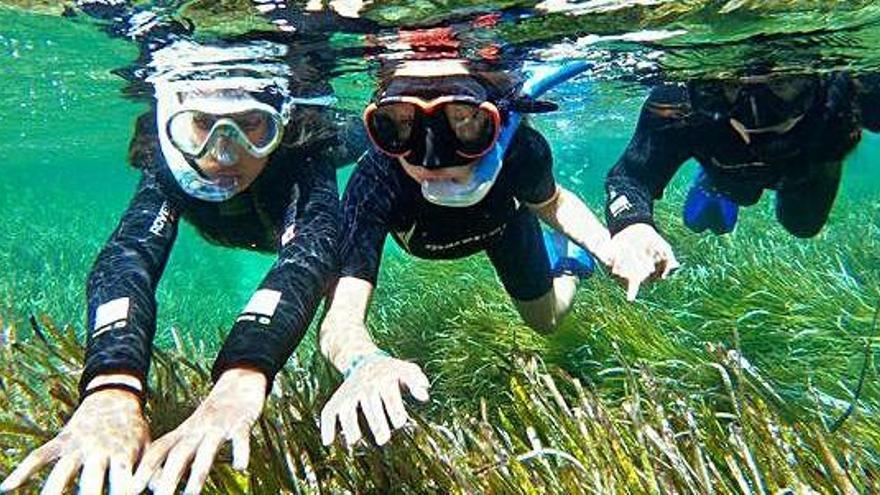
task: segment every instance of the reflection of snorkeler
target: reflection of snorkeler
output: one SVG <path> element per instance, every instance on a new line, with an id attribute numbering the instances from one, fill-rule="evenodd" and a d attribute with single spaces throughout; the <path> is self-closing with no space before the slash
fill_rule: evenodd
<path id="1" fill-rule="evenodd" d="M 825 224 L 837 193 L 843 160 L 859 141 L 861 127 L 880 131 L 880 93 L 875 82 L 855 80 L 845 73 L 792 75 L 775 75 L 762 71 L 731 81 L 697 81 L 684 86 L 671 85 L 654 88 L 645 104 L 634 135 L 622 157 L 608 174 L 606 216 L 617 254 L 612 272 L 628 282 L 628 296 L 634 298 L 641 283 L 661 271 L 678 265 L 670 247 L 653 226 L 653 201 L 659 197 L 680 166 L 689 158 L 696 158 L 702 168 L 687 199 L 684 222 L 695 231 L 710 229 L 718 233 L 730 232 L 736 220 L 737 206 L 755 205 L 766 188 L 776 190 L 776 216 L 781 225 L 798 238 L 815 236 Z"/>
<path id="2" fill-rule="evenodd" d="M 45 465 L 57 460 L 42 493 L 60 493 L 81 467 L 80 494 L 100 493 L 108 472 L 112 493 L 128 493 L 133 467 L 150 439 L 143 408 L 156 320 L 155 291 L 175 241 L 180 218 L 186 219 L 207 239 L 216 244 L 277 253 L 277 260 L 234 323 L 213 367 L 214 388 L 187 421 L 145 449 L 134 483 L 141 491 L 151 478 L 156 492 L 172 494 L 191 463 L 187 494 L 200 491 L 219 447 L 227 441 L 233 442 L 234 466 L 241 469 L 247 465 L 250 429 L 261 413 L 267 389 L 304 334 L 328 285 L 335 278 L 338 208 L 335 166 L 352 160 L 323 108 L 312 105 L 316 100 L 289 95 L 324 93 L 327 85 L 298 79 L 309 71 L 307 57 L 290 56 L 298 62 L 293 69 L 270 54 L 287 50 L 261 43 L 206 48 L 208 55 L 225 54 L 224 64 L 185 63 L 197 45 L 190 43 L 185 48 L 165 54 L 180 67 L 228 67 L 236 53 L 258 56 L 278 74 L 240 70 L 227 80 L 207 72 L 181 75 L 173 70 L 155 76 L 156 109 L 139 118 L 131 150 L 131 163 L 143 173 L 133 199 L 95 263 L 88 280 L 88 342 L 81 384 L 81 403 L 59 435 L 27 457 L 0 487 L 3 492 L 18 487 Z M 249 59 L 244 67 L 253 71 L 256 63 Z"/>
<path id="3" fill-rule="evenodd" d="M 186 2 L 181 0 L 143 4 L 129 0 L 77 0 L 73 3 L 79 11 L 104 22 L 106 31 L 112 35 L 139 40 L 150 39 L 148 44 L 157 43 L 161 45 L 174 40 L 178 36 L 191 34 L 195 27 L 189 20 L 176 18 Z M 337 10 L 351 10 L 343 6 L 348 2 L 331 2 L 330 9 L 320 4 L 315 5 L 311 3 L 304 6 L 283 0 L 250 0 L 250 6 L 279 31 L 284 33 L 311 34 L 341 32 L 373 32 L 377 29 L 374 23 L 366 19 L 352 17 L 341 15 Z M 65 16 L 75 16 L 78 11 L 65 6 Z M 234 3 L 230 3 L 229 8 L 239 7 Z"/>
<path id="4" fill-rule="evenodd" d="M 571 307 L 578 277 L 568 272 L 554 273 L 543 241 L 539 218 L 604 261 L 608 232 L 577 196 L 555 183 L 550 146 L 538 132 L 523 124 L 515 134 L 496 180 L 488 184 L 491 188 L 472 187 L 479 159 L 491 151 L 512 110 L 538 110 L 542 102 L 518 100 L 508 74 L 473 70 L 474 66 L 455 60 L 404 62 L 386 75 L 363 117 L 375 146 L 359 163 L 344 194 L 342 237 L 340 251 L 341 277 L 319 336 L 322 352 L 347 378 L 322 410 L 322 439 L 327 445 L 333 441 L 338 417 L 346 441 L 350 444 L 361 438 L 357 412 L 360 407 L 379 445 L 391 437 L 386 412 L 392 428 L 400 427 L 408 420 L 399 389 L 405 386 L 416 399 L 427 400 L 428 380 L 417 365 L 392 358 L 375 346 L 365 326 L 369 299 L 376 283 L 384 241 L 389 231 L 401 247 L 413 255 L 428 259 L 455 259 L 485 251 L 524 321 L 542 332 L 553 330 Z"/>

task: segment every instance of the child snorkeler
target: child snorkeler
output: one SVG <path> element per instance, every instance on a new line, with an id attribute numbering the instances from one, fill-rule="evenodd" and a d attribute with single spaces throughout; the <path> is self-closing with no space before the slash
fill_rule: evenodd
<path id="1" fill-rule="evenodd" d="M 546 111 L 553 105 L 522 96 L 511 76 L 504 72 L 479 71 L 475 64 L 457 60 L 406 61 L 385 72 L 373 100 L 364 113 L 365 126 L 375 146 L 360 161 L 344 193 L 340 279 L 320 332 L 320 350 L 346 378 L 321 412 L 322 442 L 332 444 L 338 421 L 349 445 L 363 437 L 358 424 L 358 408 L 362 411 L 378 445 L 389 441 L 391 429 L 401 427 L 408 418 L 400 393 L 403 386 L 418 400 L 427 401 L 429 382 L 418 365 L 393 358 L 373 344 L 365 324 L 370 298 L 376 284 L 384 240 L 389 232 L 406 252 L 425 259 L 455 259 L 485 251 L 523 320 L 541 333 L 552 331 L 571 307 L 579 276 L 588 273 L 592 259 L 574 247 L 584 248 L 605 264 L 609 263 L 607 230 L 577 195 L 558 185 L 553 175 L 551 149 L 541 134 L 527 125 L 518 127 L 505 154 L 494 157 L 495 173 L 486 173 L 482 159 L 493 152 L 515 112 Z M 539 219 L 567 238 L 552 244 L 563 249 L 557 264 L 550 262 Z"/>

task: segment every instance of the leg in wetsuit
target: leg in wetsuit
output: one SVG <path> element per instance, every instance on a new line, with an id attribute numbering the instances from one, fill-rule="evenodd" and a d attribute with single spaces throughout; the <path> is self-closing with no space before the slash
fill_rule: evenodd
<path id="1" fill-rule="evenodd" d="M 570 308 L 576 289 L 578 279 L 575 275 L 565 274 L 554 278 L 551 274 L 551 265 L 544 242 L 541 228 L 537 218 L 531 211 L 523 211 L 507 224 L 502 235 L 486 252 L 502 283 L 526 324 L 537 331 L 544 333 L 552 332 Z"/>
<path id="2" fill-rule="evenodd" d="M 836 198 L 841 177 L 842 167 L 842 162 L 833 162 L 820 167 L 818 171 L 807 179 L 790 184 L 783 183 L 777 191 L 776 202 L 776 213 L 777 219 L 784 228 L 793 235 L 802 238 L 814 237 L 820 231 L 827 221 L 831 209 Z"/>

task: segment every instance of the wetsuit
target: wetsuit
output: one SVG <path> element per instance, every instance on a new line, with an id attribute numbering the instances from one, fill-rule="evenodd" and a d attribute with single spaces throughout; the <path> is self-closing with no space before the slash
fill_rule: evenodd
<path id="1" fill-rule="evenodd" d="M 99 373 L 127 373 L 146 381 L 156 323 L 155 291 L 176 238 L 180 217 L 192 223 L 205 238 L 217 244 L 277 253 L 277 259 L 242 313 L 237 318 L 214 364 L 213 375 L 215 379 L 225 370 L 236 365 L 254 368 L 264 373 L 270 382 L 303 337 L 321 298 L 335 276 L 339 206 L 335 166 L 353 158 L 337 136 L 316 142 L 305 148 L 279 147 L 271 156 L 265 169 L 249 188 L 225 202 L 215 203 L 200 201 L 185 195 L 169 172 L 158 146 L 154 114 L 140 118 L 133 142 L 132 163 L 143 171 L 132 201 L 96 261 L 88 279 L 88 333 L 85 366 L 81 381 L 81 388 Z"/>
<path id="2" fill-rule="evenodd" d="M 372 150 L 361 159 L 347 186 L 343 201 L 343 217 L 340 252 L 341 276 L 355 277 L 376 284 L 384 241 L 389 232 L 404 250 L 417 257 L 428 259 L 451 259 L 464 257 L 485 250 L 506 290 L 516 300 L 529 301 L 544 295 L 553 287 L 549 263 L 537 217 L 525 205 L 539 205 L 555 198 L 557 187 L 552 171 L 552 156 L 548 143 L 538 132 L 522 125 L 507 151 L 499 177 L 486 197 L 474 206 L 464 208 L 444 207 L 429 203 L 422 195 L 420 185 L 407 175 L 397 160 Z"/>
<path id="3" fill-rule="evenodd" d="M 710 187 L 743 207 L 757 203 L 765 189 L 777 190 L 777 218 L 786 229 L 800 237 L 815 236 L 825 223 L 837 193 L 843 158 L 860 142 L 862 125 L 876 131 L 880 118 L 880 106 L 876 92 L 857 92 L 855 81 L 845 74 L 837 73 L 825 77 L 815 100 L 800 122 L 785 134 L 753 134 L 748 145 L 725 118 L 713 118 L 712 112 L 692 106 L 688 87 L 671 85 L 654 88 L 644 105 L 634 135 L 623 155 L 609 173 L 606 182 L 606 220 L 612 235 L 635 223 L 653 224 L 653 201 L 661 197 L 666 186 L 685 161 L 693 157 L 701 164 Z"/>

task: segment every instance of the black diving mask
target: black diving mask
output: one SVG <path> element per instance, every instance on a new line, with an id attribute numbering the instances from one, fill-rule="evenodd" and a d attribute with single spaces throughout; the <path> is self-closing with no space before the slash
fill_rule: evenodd
<path id="1" fill-rule="evenodd" d="M 777 76 L 754 76 L 725 81 L 717 81 L 702 83 L 692 86 L 691 96 L 693 105 L 698 112 L 711 115 L 714 120 L 729 120 L 736 130 L 742 134 L 785 133 L 792 129 L 814 104 L 819 90 L 818 78 L 810 76 L 783 77 Z"/>

